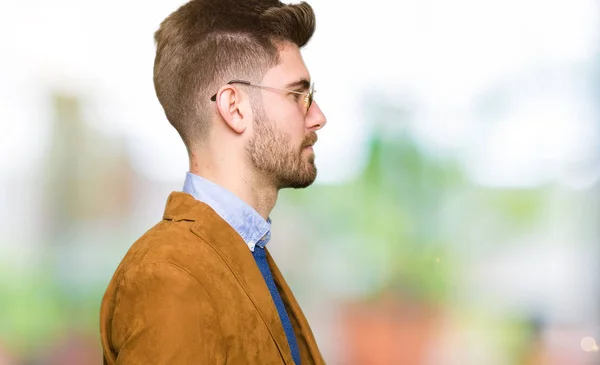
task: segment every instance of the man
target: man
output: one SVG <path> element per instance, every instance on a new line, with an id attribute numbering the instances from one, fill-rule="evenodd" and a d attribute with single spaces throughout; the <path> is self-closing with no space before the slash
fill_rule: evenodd
<path id="1" fill-rule="evenodd" d="M 276 0 L 191 0 L 165 19 L 155 35 L 157 47 L 154 71 L 156 93 L 169 121 L 179 133 L 188 150 L 190 166 L 182 192 L 173 192 L 168 198 L 163 219 L 133 244 L 118 267 L 103 298 L 100 316 L 101 338 L 105 364 L 286 364 L 291 365 L 324 364 L 308 322 L 265 246 L 270 238 L 270 214 L 281 188 L 305 188 L 317 178 L 312 146 L 317 140 L 316 133 L 327 121 L 313 98 L 314 89 L 299 49 L 310 40 L 315 28 L 314 13 L 308 3 L 286 5 Z"/>

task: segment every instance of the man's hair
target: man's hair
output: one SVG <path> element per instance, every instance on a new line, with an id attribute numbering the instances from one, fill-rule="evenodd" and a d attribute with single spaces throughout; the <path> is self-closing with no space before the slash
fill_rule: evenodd
<path id="1" fill-rule="evenodd" d="M 163 21 L 154 36 L 156 44 L 156 56 L 154 66 L 154 83 L 157 96 L 169 121 L 180 135 L 189 151 L 193 145 L 207 137 L 211 113 L 209 108 L 210 98 L 222 85 L 233 79 L 244 79 L 255 82 L 260 81 L 266 72 L 280 62 L 278 49 L 288 41 L 302 48 L 311 38 L 315 29 L 315 17 L 312 8 L 305 2 L 287 5 L 277 0 L 191 0 L 174 12 Z"/>

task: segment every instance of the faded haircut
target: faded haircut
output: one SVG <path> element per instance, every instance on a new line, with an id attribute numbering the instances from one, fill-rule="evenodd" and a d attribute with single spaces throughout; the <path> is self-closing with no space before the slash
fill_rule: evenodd
<path id="1" fill-rule="evenodd" d="M 210 98 L 220 86 L 233 79 L 260 80 L 269 69 L 279 64 L 278 49 L 288 41 L 301 48 L 309 41 L 315 31 L 315 15 L 310 5 L 304 2 L 288 5 L 276 0 L 192 0 L 182 6 L 163 21 L 154 36 L 156 44 L 156 54 L 154 66 L 154 81 L 155 91 L 169 121 L 178 132 L 190 152 L 194 144 L 201 143 L 208 135 L 211 115 Z"/>

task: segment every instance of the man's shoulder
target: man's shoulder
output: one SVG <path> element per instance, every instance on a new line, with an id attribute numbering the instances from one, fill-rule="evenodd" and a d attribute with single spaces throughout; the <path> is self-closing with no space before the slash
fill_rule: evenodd
<path id="1" fill-rule="evenodd" d="M 221 264 L 219 257 L 205 240 L 192 232 L 195 222 L 163 220 L 151 228 L 133 243 L 121 261 L 116 272 L 116 277 L 122 277 L 126 273 L 142 266 L 160 264 L 172 265 L 178 267 L 187 272 L 196 272 L 200 270 L 209 270 Z"/>

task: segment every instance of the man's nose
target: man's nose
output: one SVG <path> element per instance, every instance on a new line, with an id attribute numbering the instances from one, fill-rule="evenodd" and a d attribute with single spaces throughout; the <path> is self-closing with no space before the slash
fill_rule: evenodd
<path id="1" fill-rule="evenodd" d="M 313 101 L 313 102 L 308 111 L 307 117 L 308 129 L 318 130 L 324 127 L 327 122 L 326 116 L 324 114 L 317 103 Z"/>

